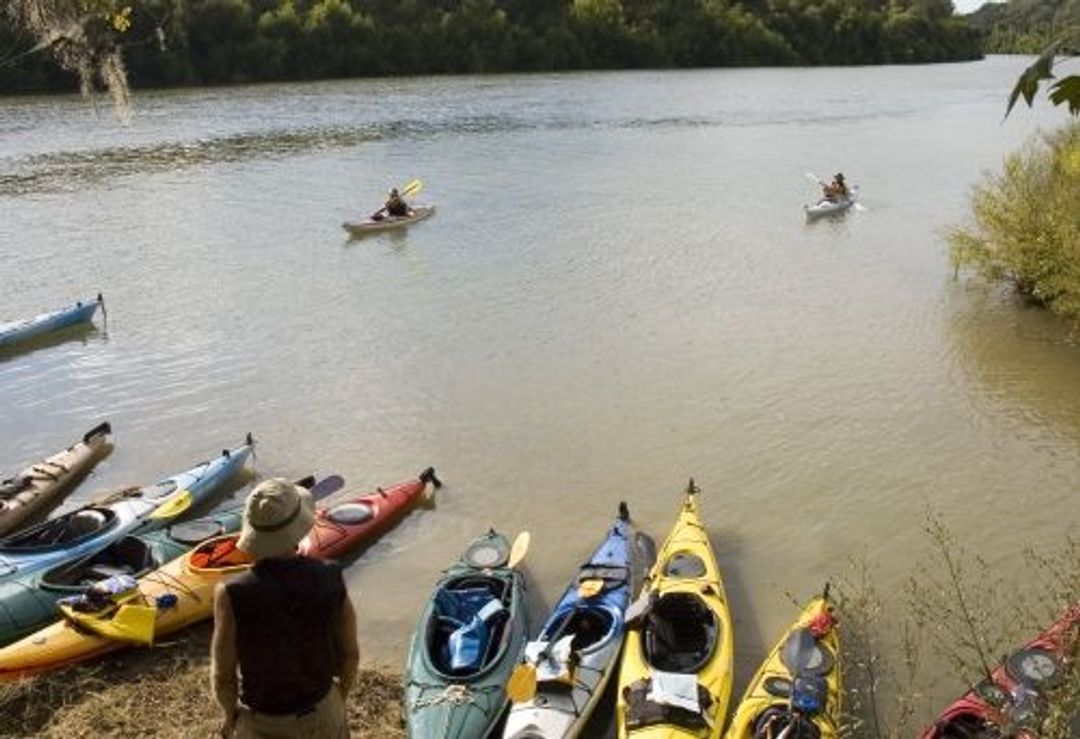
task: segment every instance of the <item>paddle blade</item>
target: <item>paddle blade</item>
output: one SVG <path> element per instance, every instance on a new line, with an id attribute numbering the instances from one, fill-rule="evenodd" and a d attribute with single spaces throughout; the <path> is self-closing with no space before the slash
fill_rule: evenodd
<path id="1" fill-rule="evenodd" d="M 809 172 L 804 172 L 805 176 L 809 179 L 820 185 L 824 186 L 824 182 L 814 174 Z"/>
<path id="2" fill-rule="evenodd" d="M 111 629 L 117 639 L 139 644 L 152 645 L 156 619 L 156 608 L 143 605 L 133 605 L 125 604 L 120 606 L 111 621 Z"/>
<path id="3" fill-rule="evenodd" d="M 423 187 L 423 183 L 418 179 L 414 179 L 402 187 L 399 191 L 402 196 L 412 195 L 418 193 Z"/>
<path id="4" fill-rule="evenodd" d="M 192 493 L 188 490 L 179 490 L 150 514 L 148 518 L 157 520 L 173 518 L 179 516 L 190 508 L 194 501 Z"/>
<path id="5" fill-rule="evenodd" d="M 580 597 L 586 599 L 591 598 L 602 592 L 604 584 L 604 579 L 588 579 L 581 582 L 578 587 L 577 591 Z"/>
<path id="6" fill-rule="evenodd" d="M 513 544 L 510 554 L 507 567 L 512 568 L 516 567 L 524 558 L 528 550 L 530 542 L 530 533 L 527 531 L 522 531 L 516 538 Z"/>
<path id="7" fill-rule="evenodd" d="M 507 694 L 511 701 L 518 703 L 524 703 L 529 701 L 535 696 L 537 687 L 537 678 L 536 667 L 530 663 L 524 663 L 518 665 L 514 670 L 507 684 Z"/>
<path id="8" fill-rule="evenodd" d="M 314 500 L 318 501 L 340 490 L 344 485 L 344 478 L 339 475 L 331 475 L 319 481 L 310 488 L 310 492 Z"/>

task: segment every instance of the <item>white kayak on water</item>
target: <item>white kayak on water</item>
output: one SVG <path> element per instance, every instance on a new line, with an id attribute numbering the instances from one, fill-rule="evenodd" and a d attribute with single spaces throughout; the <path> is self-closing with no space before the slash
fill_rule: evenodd
<path id="1" fill-rule="evenodd" d="M 823 199 L 813 205 L 804 206 L 806 217 L 808 221 L 821 217 L 829 215 L 842 213 L 846 211 L 854 205 L 855 201 L 853 196 L 834 199 Z"/>
<path id="2" fill-rule="evenodd" d="M 435 205 L 419 205 L 410 209 L 409 214 L 402 216 L 384 216 L 380 219 L 370 218 L 354 222 L 345 222 L 342 227 L 355 237 L 404 227 L 423 220 L 434 214 L 435 210 Z"/>

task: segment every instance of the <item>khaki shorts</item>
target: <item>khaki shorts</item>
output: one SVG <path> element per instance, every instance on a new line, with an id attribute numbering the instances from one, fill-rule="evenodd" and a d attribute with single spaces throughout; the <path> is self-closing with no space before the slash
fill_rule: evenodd
<path id="1" fill-rule="evenodd" d="M 318 702 L 311 711 L 298 715 L 270 715 L 260 713 L 242 705 L 239 710 L 235 735 L 236 739 L 346 739 L 350 736 L 345 705 L 339 688 L 335 684 L 325 697 Z"/>

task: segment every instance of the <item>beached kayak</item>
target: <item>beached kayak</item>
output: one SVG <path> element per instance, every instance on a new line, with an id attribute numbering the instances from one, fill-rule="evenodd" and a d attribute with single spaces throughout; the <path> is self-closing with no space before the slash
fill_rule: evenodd
<path id="1" fill-rule="evenodd" d="M 40 314 L 32 318 L 8 323 L 0 323 L 0 348 L 10 346 L 39 336 L 46 333 L 91 321 L 99 306 L 103 306 L 103 298 L 100 293 L 95 300 L 78 302 L 55 311 Z"/>
<path id="2" fill-rule="evenodd" d="M 506 684 L 526 642 L 528 631 L 523 575 L 512 565 L 509 541 L 502 534 L 492 531 L 471 543 L 461 557 L 442 574 L 414 629 L 405 670 L 405 707 L 407 734 L 411 739 L 482 739 L 488 736 L 507 706 Z"/>
<path id="3" fill-rule="evenodd" d="M 130 533 L 140 533 L 165 527 L 188 510 L 217 491 L 232 476 L 241 469 L 250 455 L 253 443 L 249 436 L 247 443 L 193 468 L 148 486 L 119 491 L 66 514 L 23 530 L 0 541 L 0 585 L 25 578 L 46 569 L 87 556 Z"/>
<path id="4" fill-rule="evenodd" d="M 691 482 L 675 524 L 650 571 L 639 600 L 632 605 L 627 617 L 627 635 L 619 674 L 616 714 L 619 739 L 666 739 L 720 737 L 732 691 L 733 652 L 732 623 L 718 565 L 699 513 L 696 497 L 699 491 Z"/>
<path id="5" fill-rule="evenodd" d="M 13 477 L 0 482 L 0 536 L 7 535 L 60 502 L 73 488 L 75 483 L 96 463 L 111 431 L 110 425 L 105 422 L 86 433 L 79 442 L 29 467 Z"/>
<path id="6" fill-rule="evenodd" d="M 212 616 L 214 588 L 225 578 L 246 571 L 253 563 L 253 557 L 236 549 L 237 533 L 208 539 L 184 555 L 137 579 L 134 590 L 120 594 L 121 598 L 97 612 L 82 613 L 69 606 L 61 609 L 62 619 L 0 650 L 0 680 L 7 680 L 70 666 L 123 648 L 139 641 L 127 631 L 121 612 L 123 605 L 141 610 L 152 609 L 153 615 L 144 645 Z M 357 530 L 345 549 L 360 547 L 376 538 L 384 528 Z M 338 525 L 319 516 L 308 541 L 315 539 L 314 529 L 329 529 Z M 308 543 L 307 556 L 324 557 L 325 551 Z M 426 482 L 418 480 L 393 487 L 401 488 L 410 484 L 423 490 Z M 344 543 L 333 537 L 321 539 L 340 549 Z"/>
<path id="7" fill-rule="evenodd" d="M 82 595 L 94 584 L 119 575 L 137 578 L 157 569 L 189 551 L 192 547 L 208 538 L 238 531 L 242 520 L 242 509 L 235 507 L 215 515 L 172 526 L 167 529 L 126 536 L 110 544 L 103 549 L 81 559 L 63 564 L 27 578 L 20 578 L 0 584 L 0 645 L 7 645 L 55 621 L 59 615 L 57 600 Z"/>
<path id="8" fill-rule="evenodd" d="M 426 219 L 435 213 L 435 205 L 425 206 L 418 205 L 410 209 L 410 213 L 405 216 L 385 216 L 378 220 L 370 218 L 354 222 L 345 222 L 342 227 L 354 237 L 402 228 Z"/>
<path id="9" fill-rule="evenodd" d="M 770 735 L 765 726 L 772 725 L 772 736 L 781 736 L 791 722 L 797 723 L 786 735 L 824 739 L 838 739 L 842 692 L 838 628 L 826 587 L 824 595 L 811 601 L 773 649 L 751 681 L 736 711 L 726 734 L 726 739 L 753 739 Z"/>
<path id="10" fill-rule="evenodd" d="M 1080 603 L 1074 603 L 1062 617 L 1025 646 L 1008 656 L 994 671 L 946 709 L 933 724 L 922 732 L 919 739 L 958 739 L 972 737 L 1014 737 L 1018 739 L 1038 739 L 1048 695 L 1076 674 L 1071 660 L 1075 659 L 1080 630 Z"/>
<path id="11" fill-rule="evenodd" d="M 631 526 L 625 505 L 620 505 L 620 514 L 600 546 L 580 569 L 534 640 L 525 647 L 525 663 L 515 668 L 515 674 L 527 667 L 535 674 L 536 688 L 530 700 L 513 703 L 503 733 L 506 739 L 559 739 L 579 736 L 615 669 L 624 639 L 624 613 L 630 600 Z"/>
<path id="12" fill-rule="evenodd" d="M 374 541 L 401 520 L 423 496 L 429 482 L 436 488 L 441 486 L 433 468 L 428 467 L 415 479 L 386 488 L 377 488 L 375 492 L 345 498 L 328 507 L 317 510 L 315 523 L 310 533 L 299 545 L 300 554 L 328 559 L 337 559 L 358 550 Z"/>

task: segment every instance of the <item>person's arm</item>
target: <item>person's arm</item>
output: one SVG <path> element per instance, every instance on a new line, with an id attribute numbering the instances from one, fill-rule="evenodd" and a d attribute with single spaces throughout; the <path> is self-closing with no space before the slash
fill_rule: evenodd
<path id="1" fill-rule="evenodd" d="M 343 696 L 347 696 L 355 680 L 359 663 L 359 650 L 357 636 L 356 612 L 348 592 L 346 590 L 336 630 L 337 644 L 337 652 L 339 660 L 338 671 L 339 686 L 342 692 Z"/>
<path id="2" fill-rule="evenodd" d="M 214 600 L 214 628 L 211 645 L 211 688 L 214 696 L 224 712 L 224 721 L 220 731 L 223 737 L 231 737 L 235 729 L 238 701 L 238 691 L 236 633 L 236 625 L 231 606 L 224 583 L 219 583 L 215 589 Z"/>

